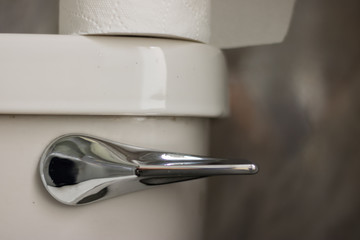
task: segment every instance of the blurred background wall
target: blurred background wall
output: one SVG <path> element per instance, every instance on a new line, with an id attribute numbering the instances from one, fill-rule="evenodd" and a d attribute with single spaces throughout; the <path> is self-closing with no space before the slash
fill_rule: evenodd
<path id="1" fill-rule="evenodd" d="M 56 34 L 58 31 L 58 18 L 59 0 L 0 0 L 0 33 L 37 33 Z"/>
<path id="2" fill-rule="evenodd" d="M 360 239 L 360 1 L 356 0 L 298 0 L 295 8 L 291 26 L 286 40 L 282 44 L 254 47 L 225 51 L 229 65 L 230 77 L 231 107 L 232 113 L 230 118 L 212 121 L 212 154 L 216 156 L 239 157 L 247 158 L 259 164 L 260 172 L 255 176 L 230 177 L 212 178 L 210 184 L 206 239 Z"/>
<path id="3" fill-rule="evenodd" d="M 250 159 L 260 166 L 260 172 L 255 176 L 247 176 L 215 177 L 210 179 L 207 212 L 205 228 L 206 239 L 360 239 L 360 0 L 298 0 L 294 12 L 293 20 L 286 40 L 281 44 L 226 50 L 225 54 L 229 64 L 231 101 L 231 117 L 212 121 L 211 132 L 211 147 L 212 155 L 222 157 L 241 157 Z M 0 0 L 0 33 L 57 33 L 58 11 L 58 0 Z"/>

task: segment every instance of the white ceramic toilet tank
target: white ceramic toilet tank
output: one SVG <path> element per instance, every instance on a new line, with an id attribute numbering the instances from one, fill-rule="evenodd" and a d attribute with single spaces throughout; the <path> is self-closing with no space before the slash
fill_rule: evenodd
<path id="1" fill-rule="evenodd" d="M 8 164 L 3 164 L 0 184 L 2 199 L 0 221 L 2 239 L 22 239 L 26 238 L 45 239 L 119 239 L 120 234 L 122 239 L 181 239 L 197 239 L 201 238 L 203 210 L 203 201 L 206 197 L 206 180 L 197 180 L 167 185 L 84 206 L 74 207 L 63 205 L 52 198 L 45 190 L 39 178 L 38 169 L 39 158 L 46 145 L 55 138 L 65 133 L 80 132 L 108 138 L 113 140 L 150 148 L 197 154 L 205 154 L 207 149 L 207 121 L 203 119 L 198 119 L 175 117 L 132 117 L 110 116 L 55 116 L 7 115 L 0 115 L 1 148 L 1 159 L 8 159 Z"/>
<path id="2" fill-rule="evenodd" d="M 88 134 L 146 148 L 202 155 L 207 154 L 208 118 L 225 115 L 227 100 L 225 82 L 226 73 L 223 55 L 218 49 L 199 43 L 159 39 L 66 36 L 0 35 L 0 58 L 1 69 L 0 106 L 0 158 L 7 159 L 0 173 L 0 194 L 2 198 L 0 221 L 2 239 L 21 239 L 29 237 L 36 239 L 120 239 L 177 239 L 200 239 L 204 214 L 204 200 L 206 196 L 206 183 L 204 179 L 167 185 L 80 207 L 69 207 L 54 200 L 45 190 L 40 180 L 38 171 L 39 159 L 46 146 L 56 137 L 70 133 Z"/>

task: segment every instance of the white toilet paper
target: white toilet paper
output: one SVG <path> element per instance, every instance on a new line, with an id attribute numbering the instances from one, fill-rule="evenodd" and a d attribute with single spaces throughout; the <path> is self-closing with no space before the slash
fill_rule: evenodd
<path id="1" fill-rule="evenodd" d="M 85 34 L 132 35 L 161 36 L 190 39 L 205 42 L 209 42 L 210 36 L 210 0 L 60 0 L 60 24 L 59 29 L 61 34 Z"/>
<path id="2" fill-rule="evenodd" d="M 229 48 L 281 42 L 284 38 L 288 29 L 295 0 L 60 0 L 60 15 L 59 28 L 61 34 L 78 34 L 85 35 L 89 34 L 158 36 L 194 40 L 214 45 L 220 48 Z"/>

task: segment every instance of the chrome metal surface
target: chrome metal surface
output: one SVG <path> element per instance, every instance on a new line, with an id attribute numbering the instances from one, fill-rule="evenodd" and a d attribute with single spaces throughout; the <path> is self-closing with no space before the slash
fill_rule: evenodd
<path id="1" fill-rule="evenodd" d="M 40 160 L 40 173 L 43 184 L 49 193 L 60 202 L 70 205 L 81 205 L 113 197 L 159 185 L 217 175 L 228 175 L 253 174 L 258 171 L 257 166 L 246 160 L 237 160 L 221 159 L 176 153 L 154 151 L 85 135 L 65 135 L 56 139 L 47 147 Z"/>

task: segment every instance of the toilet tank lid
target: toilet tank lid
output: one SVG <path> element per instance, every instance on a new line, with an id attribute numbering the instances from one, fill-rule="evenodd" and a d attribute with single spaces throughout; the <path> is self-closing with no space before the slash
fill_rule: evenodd
<path id="1" fill-rule="evenodd" d="M 187 41 L 152 38 L 96 36 L 36 35 L 10 34 L 0 34 L 0 114 L 35 114 L 86 115 L 145 115 L 218 117 L 227 113 L 226 69 L 225 62 L 222 52 L 217 48 L 204 44 Z"/>

